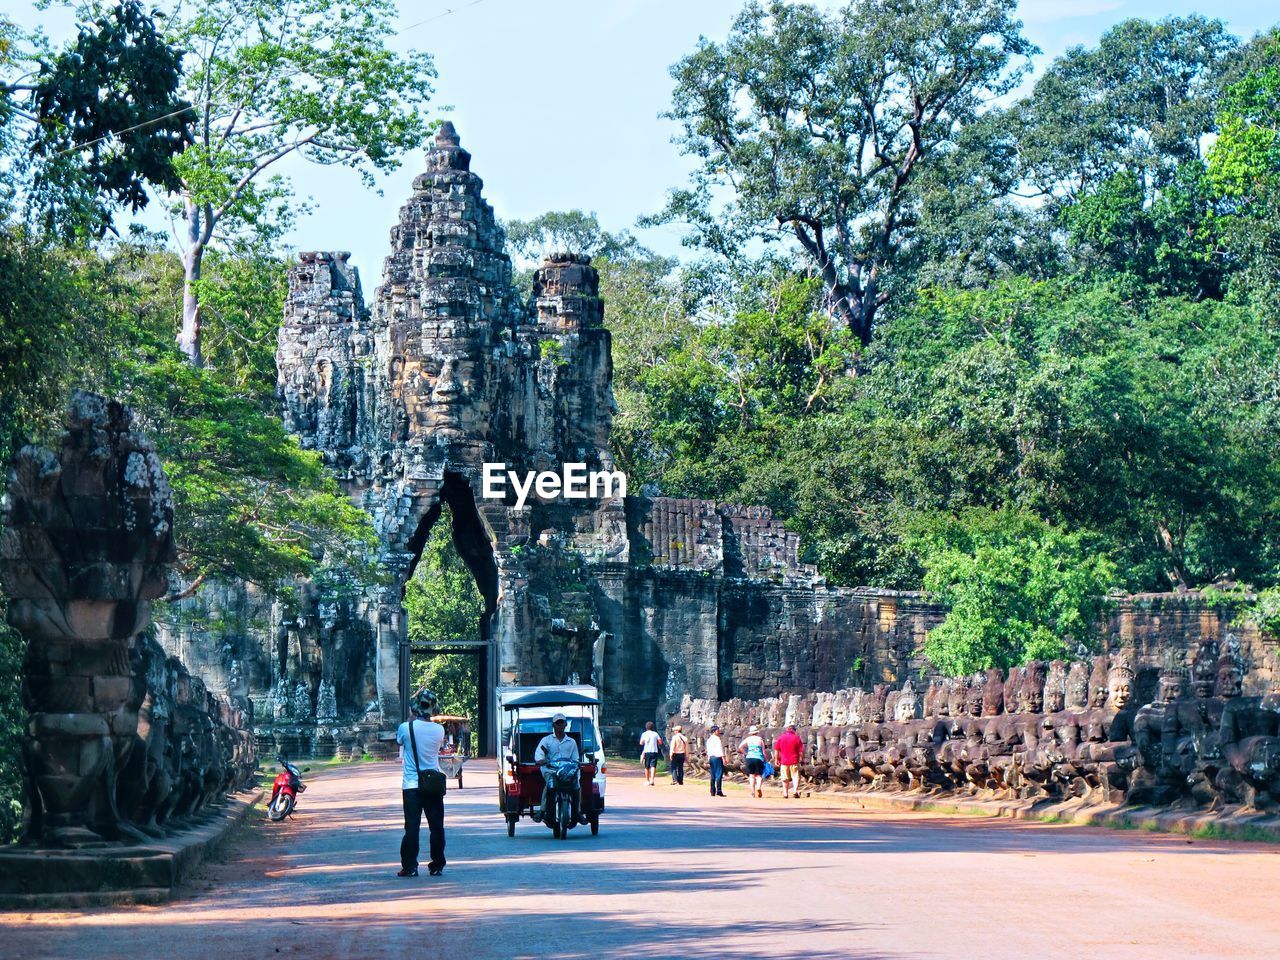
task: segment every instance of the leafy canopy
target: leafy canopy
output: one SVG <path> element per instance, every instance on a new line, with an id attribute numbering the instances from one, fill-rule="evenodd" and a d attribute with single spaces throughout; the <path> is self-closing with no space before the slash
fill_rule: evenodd
<path id="1" fill-rule="evenodd" d="M 889 283 L 913 231 L 919 199 L 912 188 L 922 169 L 946 156 L 966 127 L 977 121 L 984 101 L 1014 90 L 1026 67 L 1010 63 L 1036 51 L 1022 36 L 1012 0 L 859 0 L 829 15 L 806 4 L 748 2 L 723 45 L 702 39 L 697 50 L 671 68 L 676 84 L 670 116 L 683 127 L 677 144 L 698 162 L 690 188 L 673 191 L 665 211 L 655 220 L 687 222 L 693 229 L 690 241 L 732 258 L 751 240 L 787 238 L 798 244 L 823 281 L 828 308 L 864 344 L 869 343 L 876 311 L 889 300 Z"/>
<path id="2" fill-rule="evenodd" d="M 1099 619 L 1105 605 L 1103 595 L 1115 580 L 1115 567 L 1106 557 L 1092 552 L 1082 534 L 1070 534 L 1023 513 L 970 511 L 921 536 L 918 545 L 926 572 L 923 586 L 949 608 L 945 620 L 928 633 L 923 649 L 930 662 L 946 675 L 955 676 L 995 667 L 1003 669 L 1034 659 L 1064 658 L 1074 653 L 1079 645 L 1094 647 Z"/>

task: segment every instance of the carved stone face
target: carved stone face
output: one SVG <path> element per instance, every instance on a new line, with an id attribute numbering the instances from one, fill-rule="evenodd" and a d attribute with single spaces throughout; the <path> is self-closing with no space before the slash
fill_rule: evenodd
<path id="1" fill-rule="evenodd" d="M 1241 669 L 1234 665 L 1220 667 L 1217 676 L 1217 682 L 1215 691 L 1218 696 L 1229 698 L 1237 697 L 1242 694 L 1243 675 Z"/>
<path id="2" fill-rule="evenodd" d="M 1027 712 L 1032 713 L 1039 713 L 1043 709 L 1044 701 L 1044 691 L 1043 684 L 1035 682 L 1031 678 L 1025 686 L 1024 700 L 1027 706 Z"/>
<path id="3" fill-rule="evenodd" d="M 1116 709 L 1123 709 L 1132 700 L 1132 681 L 1126 677 L 1114 677 L 1109 680 L 1108 689 L 1108 704 Z"/>
<path id="4" fill-rule="evenodd" d="M 1192 666 L 1193 686 L 1194 695 L 1203 699 L 1213 695 L 1216 682 L 1217 664 L 1219 653 L 1219 647 L 1217 641 L 1212 638 L 1203 638 L 1199 646 Z"/>
<path id="5" fill-rule="evenodd" d="M 1168 675 L 1160 677 L 1158 695 L 1159 702 L 1169 703 L 1181 698 L 1185 695 L 1185 680 L 1179 676 Z"/>
<path id="6" fill-rule="evenodd" d="M 478 418 L 473 403 L 477 385 L 475 361 L 464 356 L 427 359 L 422 367 L 426 385 L 426 427 L 433 432 L 447 435 L 460 434 Z"/>
<path id="7" fill-rule="evenodd" d="M 842 726 L 849 722 L 849 700 L 847 692 L 841 691 L 836 694 L 833 702 L 832 715 L 832 724 Z"/>
<path id="8" fill-rule="evenodd" d="M 1069 709 L 1084 709 L 1088 704 L 1089 681 L 1087 665 L 1081 661 L 1076 661 L 1069 667 L 1066 689 L 1065 707 Z"/>
<path id="9" fill-rule="evenodd" d="M 1062 688 L 1053 687 L 1046 689 L 1046 696 L 1044 702 L 1044 711 L 1050 713 L 1055 713 L 1064 709 L 1065 703 L 1065 694 Z"/>
<path id="10" fill-rule="evenodd" d="M 1106 657 L 1094 658 L 1093 674 L 1089 676 L 1089 707 L 1099 708 L 1106 707 L 1108 692 L 1109 692 L 1106 671 Z M 1101 669 L 1098 665 L 1098 660 L 1102 660 Z"/>
<path id="11" fill-rule="evenodd" d="M 907 721 L 917 719 L 918 715 L 917 707 L 918 703 L 916 694 L 912 691 L 904 691 L 897 701 L 895 712 L 895 719 L 899 721 Z"/>
<path id="12" fill-rule="evenodd" d="M 983 701 L 983 677 L 980 673 L 973 676 L 968 685 L 965 701 L 965 713 L 971 717 L 978 717 L 982 715 Z"/>

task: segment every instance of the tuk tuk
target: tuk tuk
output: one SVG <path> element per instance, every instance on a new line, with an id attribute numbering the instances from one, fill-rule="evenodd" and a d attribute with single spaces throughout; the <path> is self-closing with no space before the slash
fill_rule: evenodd
<path id="1" fill-rule="evenodd" d="M 543 810 L 544 774 L 536 762 L 535 751 L 540 741 L 552 731 L 552 716 L 562 712 L 567 718 L 567 735 L 578 744 L 580 761 L 576 781 L 571 780 L 571 770 L 561 772 L 567 783 L 573 782 L 577 786 L 581 813 L 586 819 L 593 836 L 598 835 L 600 817 L 605 805 L 605 759 L 598 731 L 600 701 L 590 694 L 563 688 L 535 688 L 528 692 L 509 688 L 500 692 L 503 719 L 499 771 L 499 808 L 506 820 L 508 836 L 513 838 L 517 821 L 526 816 L 549 827 L 556 839 L 564 839 L 577 823 L 570 814 L 572 797 L 567 790 L 552 790 L 548 810 Z"/>

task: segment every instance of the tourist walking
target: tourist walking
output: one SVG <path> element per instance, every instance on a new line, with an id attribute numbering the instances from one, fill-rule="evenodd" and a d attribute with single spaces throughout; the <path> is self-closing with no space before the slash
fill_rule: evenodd
<path id="1" fill-rule="evenodd" d="M 799 797 L 800 769 L 804 751 L 804 741 L 797 735 L 795 724 L 788 724 L 784 732 L 774 742 L 775 763 L 778 768 L 784 791 L 784 798 Z"/>
<path id="2" fill-rule="evenodd" d="M 762 787 L 765 762 L 765 742 L 759 734 L 759 726 L 751 725 L 748 731 L 748 736 L 739 743 L 738 751 L 744 755 L 744 763 L 749 782 L 749 788 L 753 797 L 763 797 Z"/>
<path id="3" fill-rule="evenodd" d="M 418 876 L 419 838 L 421 819 L 425 812 L 429 831 L 429 875 L 442 875 L 445 864 L 444 800 L 446 779 L 439 766 L 439 752 L 445 738 L 444 726 L 429 719 L 438 712 L 436 696 L 423 688 L 414 697 L 412 707 L 413 716 L 397 728 L 396 740 L 401 747 L 402 767 L 402 788 L 405 828 L 400 850 L 401 869 L 396 876 L 409 877 Z"/>
<path id="4" fill-rule="evenodd" d="M 658 761 L 661 756 L 664 741 L 656 731 L 654 721 L 648 721 L 639 739 L 642 759 L 648 785 L 654 786 Z"/>
<path id="5" fill-rule="evenodd" d="M 709 735 L 706 740 L 706 751 L 711 781 L 711 796 L 716 797 L 724 797 L 723 786 L 724 764 L 724 749 L 722 740 L 720 735 L 721 727 L 713 724 Z"/>
<path id="6" fill-rule="evenodd" d="M 673 729 L 673 735 L 670 745 L 669 763 L 672 781 L 673 785 L 684 785 L 684 772 L 688 749 L 688 740 L 683 733 L 681 725 L 676 725 Z"/>

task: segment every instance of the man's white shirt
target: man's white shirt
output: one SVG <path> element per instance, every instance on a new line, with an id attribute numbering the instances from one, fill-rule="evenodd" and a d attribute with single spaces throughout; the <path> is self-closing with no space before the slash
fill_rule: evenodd
<path id="1" fill-rule="evenodd" d="M 544 737 L 539 743 L 535 751 L 535 763 L 545 759 L 550 763 L 563 759 L 578 762 L 580 757 L 578 746 L 575 740 L 567 734 L 560 740 L 552 733 Z"/>

